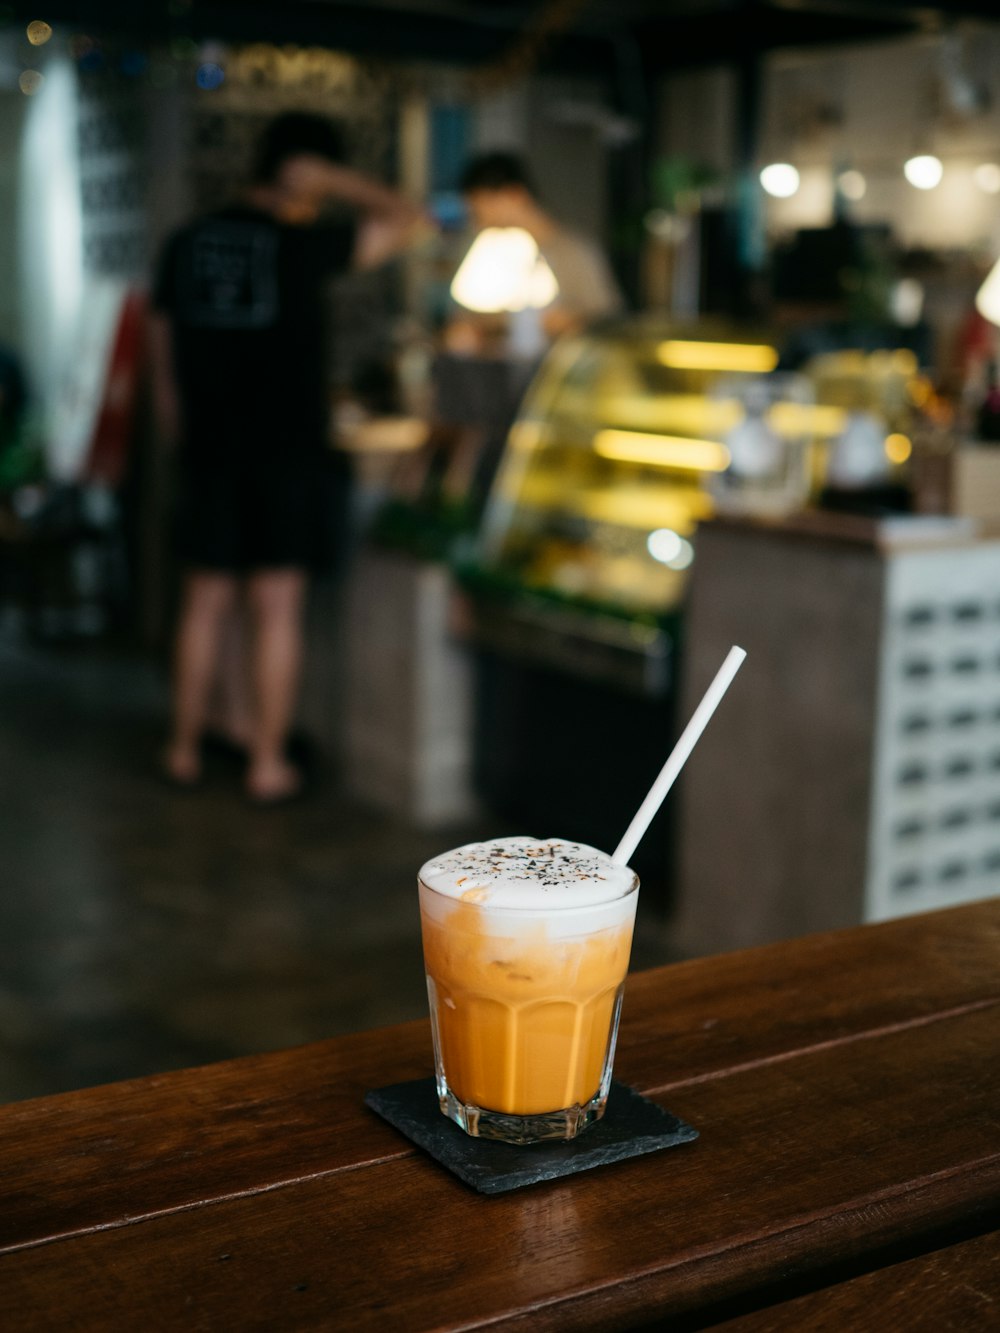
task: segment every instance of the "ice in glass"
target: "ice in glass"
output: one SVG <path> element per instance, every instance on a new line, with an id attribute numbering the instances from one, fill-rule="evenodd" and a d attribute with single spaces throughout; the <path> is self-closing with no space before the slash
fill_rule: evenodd
<path id="1" fill-rule="evenodd" d="M 425 964 L 433 1031 L 437 1086 L 442 1111 L 470 1134 L 518 1143 L 571 1138 L 603 1114 L 609 1086 L 625 977 L 628 969 L 638 887 L 637 876 L 592 847 L 556 839 L 542 841 L 521 837 L 470 844 L 431 860 L 420 870 L 419 887 Z"/>

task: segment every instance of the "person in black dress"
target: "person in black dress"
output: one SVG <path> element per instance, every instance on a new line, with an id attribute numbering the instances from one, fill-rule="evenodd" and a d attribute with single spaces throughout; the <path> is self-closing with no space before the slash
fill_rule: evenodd
<path id="1" fill-rule="evenodd" d="M 334 462 L 329 446 L 323 284 L 339 272 L 378 266 L 405 247 L 423 214 L 399 193 L 344 165 L 337 127 L 319 117 L 293 112 L 270 123 L 259 146 L 253 181 L 235 205 L 195 221 L 171 236 L 162 255 L 154 288 L 151 342 L 154 394 L 161 426 L 177 444 L 178 482 L 177 542 L 185 573 L 176 639 L 172 729 L 164 759 L 165 774 L 176 783 L 193 786 L 200 776 L 199 748 L 225 627 L 244 592 L 250 623 L 250 674 L 254 704 L 246 785 L 252 799 L 271 803 L 296 794 L 302 777 L 286 757 L 285 747 L 296 698 L 302 652 L 302 618 L 308 573 L 326 565 L 335 541 Z M 323 210 L 330 203 L 346 206 L 347 218 L 326 221 Z"/>

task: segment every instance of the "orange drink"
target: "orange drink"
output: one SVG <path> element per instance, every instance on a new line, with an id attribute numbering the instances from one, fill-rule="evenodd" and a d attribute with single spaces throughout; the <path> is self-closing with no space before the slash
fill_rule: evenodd
<path id="1" fill-rule="evenodd" d="M 604 1113 L 625 979 L 628 968 L 638 884 L 635 874 L 591 847 L 562 841 L 507 838 L 460 848 L 428 863 L 420 871 L 419 884 L 424 952 L 434 1040 L 438 1092 L 442 1111 L 470 1134 L 523 1143 L 549 1138 L 571 1138 Z"/>

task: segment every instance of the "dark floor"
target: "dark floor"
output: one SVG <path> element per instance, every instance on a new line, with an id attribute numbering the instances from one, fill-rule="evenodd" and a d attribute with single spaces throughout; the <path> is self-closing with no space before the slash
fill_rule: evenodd
<path id="1" fill-rule="evenodd" d="M 0 1102 L 269 1049 L 421 1016 L 425 1011 L 414 874 L 433 853 L 471 838 L 513 831 L 497 818 L 427 834 L 352 802 L 329 777 L 305 801 L 281 810 L 253 810 L 240 797 L 238 769 L 220 755 L 211 760 L 204 789 L 194 794 L 175 793 L 156 780 L 154 765 L 165 703 L 161 668 L 136 654 L 94 648 L 49 650 L 0 639 Z M 663 924 L 640 906 L 633 967 L 668 961 Z"/>

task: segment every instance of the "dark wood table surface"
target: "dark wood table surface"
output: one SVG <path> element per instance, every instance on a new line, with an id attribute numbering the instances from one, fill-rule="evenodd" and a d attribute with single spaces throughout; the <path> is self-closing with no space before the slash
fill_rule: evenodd
<path id="1" fill-rule="evenodd" d="M 619 1077 L 696 1126 L 702 1136 L 692 1144 L 501 1196 L 480 1197 L 425 1156 L 361 1104 L 366 1089 L 430 1073 L 429 1025 L 419 1022 L 230 1062 L 0 1107 L 0 1329 L 371 1329 L 612 1330 L 668 1323 L 671 1328 L 791 1329 L 1000 1327 L 1000 900 L 658 969 L 629 978 L 616 1072 Z M 902 1326 L 880 1311 L 910 1308 Z"/>

